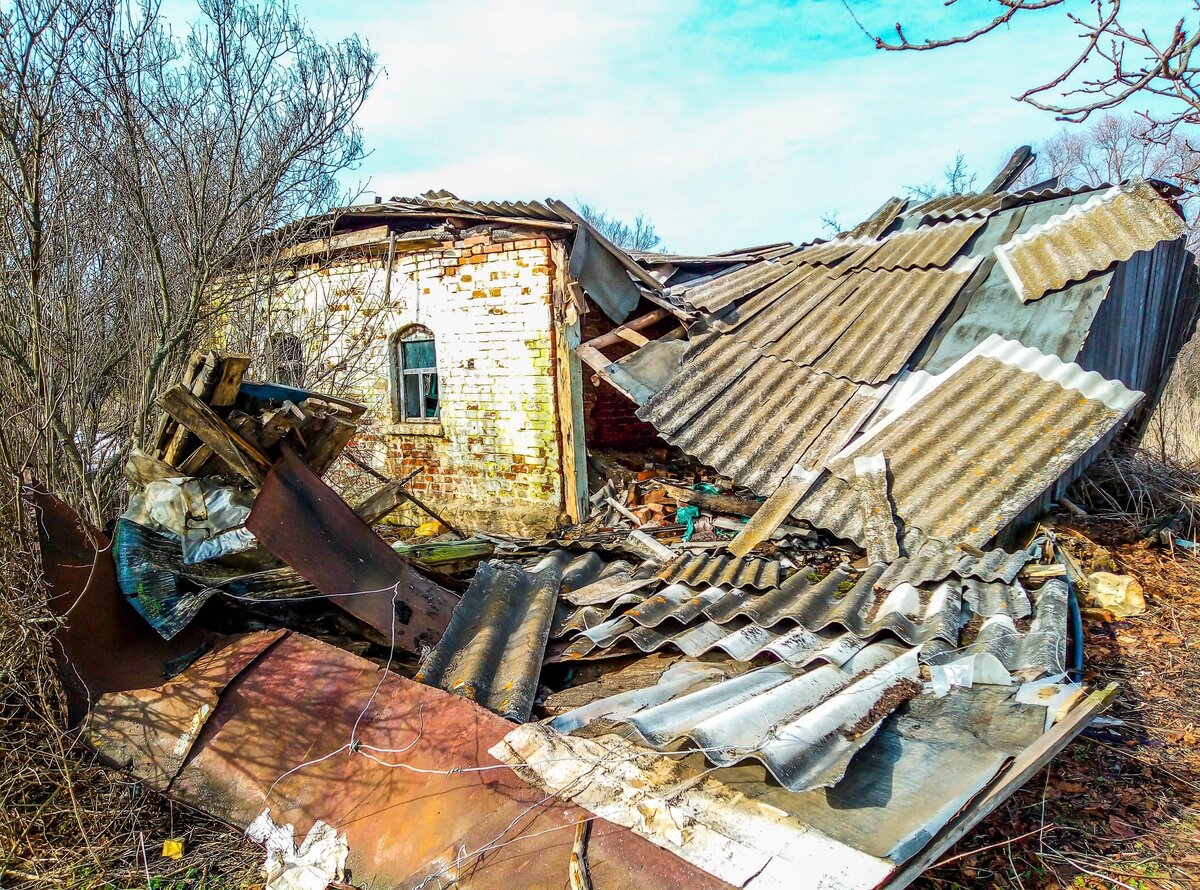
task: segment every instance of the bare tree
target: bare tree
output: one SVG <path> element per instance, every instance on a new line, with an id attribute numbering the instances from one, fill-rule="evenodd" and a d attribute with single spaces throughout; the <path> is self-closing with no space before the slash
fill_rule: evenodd
<path id="1" fill-rule="evenodd" d="M 193 345 L 228 327 L 243 305 L 272 284 L 285 239 L 260 237 L 290 220 L 328 207 L 337 198 L 336 174 L 362 157 L 361 139 L 352 121 L 375 79 L 375 57 L 356 37 L 328 46 L 312 38 L 287 4 L 253 5 L 243 0 L 201 0 L 201 22 L 181 40 L 161 20 L 156 0 L 13 0 L 0 13 L 0 385 L 0 401 L 24 408 L 0 427 L 0 468 L 10 482 L 27 466 L 97 519 L 120 486 L 119 468 L 126 441 L 145 442 L 155 395 L 173 378 Z"/>
<path id="2" fill-rule="evenodd" d="M 927 201 L 939 196 L 969 193 L 974 186 L 977 176 L 966 164 L 964 155 L 960 150 L 952 161 L 943 170 L 943 182 L 940 184 L 933 182 L 905 187 L 911 198 L 923 201 Z"/>
<path id="3" fill-rule="evenodd" d="M 641 251 L 664 251 L 661 238 L 652 222 L 639 212 L 632 224 L 626 223 L 591 205 L 584 203 L 579 206 L 579 214 L 617 246 L 628 250 Z"/>
<path id="4" fill-rule="evenodd" d="M 1140 27 L 1127 26 L 1122 22 L 1123 0 L 1091 0 L 1089 15 L 1066 14 L 1070 21 L 1079 26 L 1084 48 L 1072 59 L 1065 60 L 1061 71 L 1047 82 L 1024 89 L 1016 98 L 1042 110 L 1051 111 L 1064 121 L 1081 122 L 1098 112 L 1114 109 L 1133 99 L 1154 99 L 1159 110 L 1139 110 L 1147 139 L 1163 141 L 1182 125 L 1200 124 L 1200 67 L 1193 55 L 1200 45 L 1200 0 L 1180 3 L 1181 16 L 1171 25 L 1154 34 Z M 841 0 L 857 25 L 878 49 L 892 51 L 927 51 L 971 42 L 1002 28 L 1019 16 L 1023 18 L 1065 5 L 1067 0 L 990 0 L 997 14 L 978 28 L 956 30 L 951 26 L 945 35 L 911 40 L 902 23 L 894 24 L 894 37 L 888 39 L 865 28 L 846 0 Z M 947 7 L 958 1 L 948 0 Z"/>

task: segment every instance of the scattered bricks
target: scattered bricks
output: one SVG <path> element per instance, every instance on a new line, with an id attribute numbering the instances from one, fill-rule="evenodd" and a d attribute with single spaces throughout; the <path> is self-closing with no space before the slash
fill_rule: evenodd
<path id="1" fill-rule="evenodd" d="M 460 274 L 459 278 L 461 282 L 468 283 L 472 281 L 474 277 L 470 274 Z"/>

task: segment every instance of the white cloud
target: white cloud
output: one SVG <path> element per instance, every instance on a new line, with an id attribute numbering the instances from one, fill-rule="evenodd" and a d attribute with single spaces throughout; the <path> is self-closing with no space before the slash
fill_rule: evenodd
<path id="1" fill-rule="evenodd" d="M 836 210 L 851 224 L 907 185 L 935 179 L 959 149 L 986 181 L 1012 146 L 1037 140 L 1058 127 L 1051 117 L 1012 101 L 1010 96 L 1075 51 L 1065 20 L 1048 18 L 970 47 L 922 54 L 876 54 L 850 24 L 839 1 L 803 2 L 791 8 L 758 4 L 704 6 L 697 0 L 584 4 L 556 2 L 341 3 L 334 13 L 300 4 L 325 39 L 354 29 L 368 39 L 389 71 L 365 106 L 360 120 L 372 155 L 357 175 L 385 196 L 445 188 L 471 198 L 536 199 L 549 195 L 592 203 L 623 217 L 646 211 L 673 250 L 700 251 L 818 235 L 821 211 Z"/>

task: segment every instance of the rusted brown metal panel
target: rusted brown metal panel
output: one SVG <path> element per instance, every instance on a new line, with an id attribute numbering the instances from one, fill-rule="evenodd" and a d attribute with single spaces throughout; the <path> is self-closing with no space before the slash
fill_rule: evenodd
<path id="1" fill-rule="evenodd" d="M 35 483 L 23 489 L 37 526 L 42 565 L 50 610 L 57 616 L 71 619 L 56 631 L 56 647 L 71 723 L 79 721 L 90 703 L 104 693 L 153 686 L 163 681 L 163 665 L 208 643 L 212 637 L 195 628 L 186 629 L 169 642 L 163 639 L 136 613 L 119 591 L 108 537 L 79 517 L 73 510 Z"/>
<path id="2" fill-rule="evenodd" d="M 248 634 L 202 656 L 182 673 L 161 686 L 106 694 L 93 706 L 84 730 L 90 743 L 118 766 L 128 767 L 158 788 L 166 788 L 182 766 L 204 724 L 217 706 L 221 690 L 273 644 L 286 635 L 285 629 Z"/>
<path id="3" fill-rule="evenodd" d="M 292 822 L 300 839 L 319 818 L 347 836 L 352 881 L 358 885 L 411 887 L 436 874 L 428 886 L 497 887 L 552 887 L 565 883 L 575 825 L 590 814 L 547 798 L 486 753 L 515 725 L 468 700 L 381 671 L 369 661 L 294 633 L 270 649 L 226 689 L 171 790 L 175 796 L 236 825 L 246 826 L 266 808 L 276 823 Z M 722 887 L 726 885 L 625 830 L 596 819 L 587 850 L 595 886 L 633 890 L 665 886 Z M 355 753 L 345 750 L 353 736 L 363 746 Z M 304 764 L 341 749 L 340 753 L 316 763 Z"/>
<path id="4" fill-rule="evenodd" d="M 287 446 L 267 476 L 245 526 L 277 557 L 289 564 L 339 606 L 375 628 L 401 648 L 418 654 L 437 643 L 448 625 L 458 596 L 420 575 L 387 545 L 330 487 L 317 477 Z"/>

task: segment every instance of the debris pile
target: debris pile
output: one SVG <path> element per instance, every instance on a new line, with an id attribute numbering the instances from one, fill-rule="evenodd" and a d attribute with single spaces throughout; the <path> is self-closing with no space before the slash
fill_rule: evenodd
<path id="1" fill-rule="evenodd" d="M 304 390 L 244 381 L 245 357 L 202 353 L 159 402 L 164 412 L 153 453 L 132 455 L 127 472 L 137 488 L 109 540 L 34 486 L 51 601 L 75 602 L 62 648 L 86 739 L 106 757 L 171 795 L 248 830 L 269 847 L 270 886 L 388 885 L 559 886 L 566 875 L 601 886 L 786 887 L 904 887 L 1074 738 L 1115 694 L 1085 687 L 1081 609 L 1137 610 L 1137 584 L 1075 559 L 1043 516 L 1065 486 L 1123 429 L 1144 396 L 1121 376 L 1088 370 L 1049 347 L 1063 289 L 1178 234 L 1158 189 L 1137 181 L 1096 197 L 988 195 L 968 204 L 890 202 L 861 227 L 830 242 L 769 252 L 663 289 L 688 320 L 686 336 L 625 338 L 674 361 L 606 363 L 593 339 L 580 356 L 631 400 L 659 436 L 641 452 L 589 456 L 588 516 L 544 539 L 464 534 L 393 480 L 352 508 L 321 478 L 353 438 L 363 406 Z M 388 544 L 371 526 L 408 500 L 447 530 L 443 536 Z M 1146 224 L 1102 247 L 1085 236 L 1096 227 L 1140 213 Z M 1004 300 L 1007 326 L 978 323 L 986 304 Z M 965 293 L 949 328 L 934 329 Z"/>

